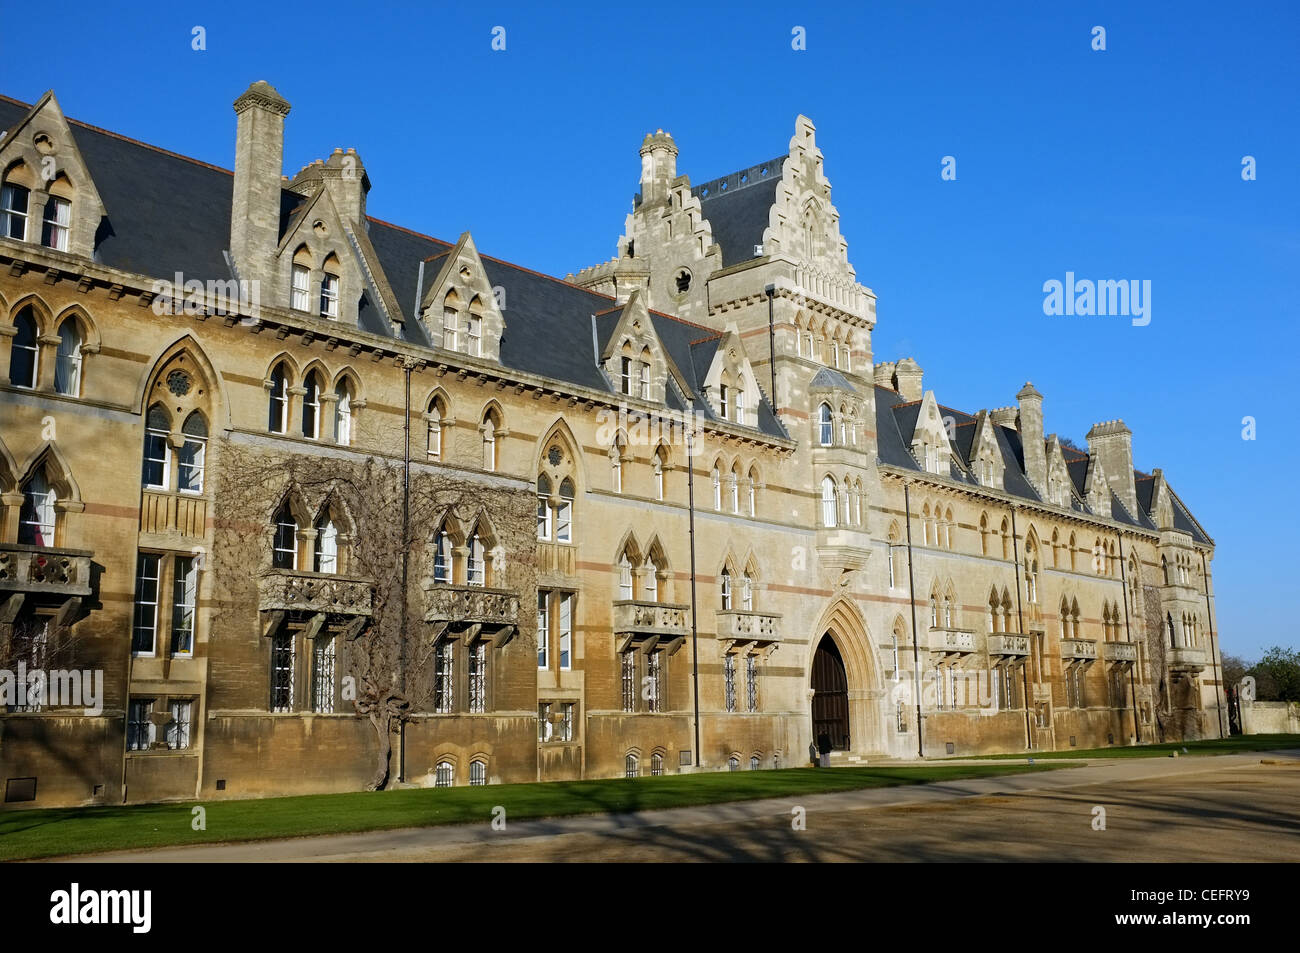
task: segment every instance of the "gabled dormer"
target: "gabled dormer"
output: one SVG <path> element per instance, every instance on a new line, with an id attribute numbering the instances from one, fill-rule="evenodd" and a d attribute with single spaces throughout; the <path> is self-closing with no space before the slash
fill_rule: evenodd
<path id="1" fill-rule="evenodd" d="M 977 480 L 984 486 L 1000 489 L 1004 488 L 1005 462 L 996 436 L 996 425 L 987 411 L 981 410 L 976 416 L 976 428 L 971 447 L 970 467 Z"/>
<path id="2" fill-rule="evenodd" d="M 1070 506 L 1074 498 L 1071 480 L 1059 438 L 1053 433 L 1046 441 L 1046 501 L 1054 505 L 1065 508 Z"/>
<path id="3" fill-rule="evenodd" d="M 348 233 L 348 228 L 328 189 L 320 188 L 305 197 L 303 203 L 293 213 L 276 250 L 270 280 L 276 290 L 270 300 L 274 303 L 282 303 L 294 311 L 347 325 L 356 326 L 360 298 L 367 289 L 367 282 Z"/>
<path id="4" fill-rule="evenodd" d="M 594 315 L 599 364 L 617 393 L 657 403 L 665 403 L 669 378 L 676 378 L 679 389 L 687 392 L 681 373 L 669 357 L 657 332 L 646 305 L 646 296 L 636 289 L 625 303 Z"/>
<path id="5" fill-rule="evenodd" d="M 0 139 L 0 237 L 42 246 L 84 258 L 93 258 L 96 234 L 106 210 L 53 91 L 47 91 L 22 120 Z"/>
<path id="6" fill-rule="evenodd" d="M 430 340 L 436 348 L 494 361 L 500 361 L 500 344 L 505 328 L 504 316 L 472 237 L 468 231 L 462 233 L 456 245 L 446 252 L 426 261 L 426 275 L 431 267 L 436 273 L 422 300 L 421 317 Z"/>
<path id="7" fill-rule="evenodd" d="M 1096 515 L 1109 519 L 1112 513 L 1111 502 L 1112 491 L 1101 459 L 1093 454 L 1089 457 L 1084 486 L 1084 498 L 1090 510 Z"/>
<path id="8" fill-rule="evenodd" d="M 914 430 L 910 442 L 910 448 L 919 465 L 928 472 L 944 476 L 951 476 L 954 451 L 933 391 L 927 390 L 922 397 Z"/>
<path id="9" fill-rule="evenodd" d="M 743 343 L 735 327 L 730 325 L 719 341 L 703 383 L 704 395 L 717 417 L 748 427 L 757 427 L 757 410 L 761 395 L 755 374 L 745 351 Z"/>

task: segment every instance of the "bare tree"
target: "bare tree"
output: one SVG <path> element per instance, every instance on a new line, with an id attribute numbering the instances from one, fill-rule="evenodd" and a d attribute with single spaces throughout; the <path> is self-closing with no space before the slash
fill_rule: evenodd
<path id="1" fill-rule="evenodd" d="M 216 511 L 220 516 L 214 539 L 213 568 L 220 591 L 217 601 L 226 624 L 249 626 L 247 606 L 256 605 L 258 581 L 270 572 L 273 513 L 292 497 L 301 514 L 319 514 L 324 507 L 345 515 L 349 530 L 344 541 L 347 576 L 363 579 L 370 587 L 370 613 L 365 622 L 349 629 L 344 664 L 355 685 L 354 709 L 369 721 L 376 738 L 375 769 L 367 790 L 381 789 L 389 783 L 392 740 L 404 722 L 432 707 L 434 644 L 424 620 L 424 583 L 432 574 L 431 537 L 448 514 L 463 526 L 471 526 L 485 513 L 495 533 L 498 587 L 524 591 L 532 568 L 533 494 L 524 486 L 509 487 L 448 468 L 413 467 L 407 493 L 402 460 L 372 456 L 359 461 L 341 456 L 284 455 L 226 440 L 217 447 Z"/>

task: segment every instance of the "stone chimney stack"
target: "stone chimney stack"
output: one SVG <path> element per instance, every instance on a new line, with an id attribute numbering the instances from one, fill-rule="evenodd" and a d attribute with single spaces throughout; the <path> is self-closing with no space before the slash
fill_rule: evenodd
<path id="1" fill-rule="evenodd" d="M 1009 406 L 1007 407 L 995 408 L 989 413 L 994 423 L 1000 426 L 1012 429 L 1018 429 L 1018 408 Z"/>
<path id="2" fill-rule="evenodd" d="M 292 107 L 266 81 L 259 81 L 252 84 L 233 104 L 237 117 L 237 133 L 230 241 L 230 250 L 240 279 L 264 281 L 270 278 L 273 266 L 272 259 L 278 246 L 281 203 L 284 119 Z"/>
<path id="3" fill-rule="evenodd" d="M 896 362 L 882 362 L 874 364 L 873 373 L 874 385 L 893 390 L 895 386 L 894 378 L 896 367 Z"/>
<path id="4" fill-rule="evenodd" d="M 1090 454 L 1099 458 L 1106 475 L 1108 483 L 1130 514 L 1136 516 L 1138 511 L 1132 453 L 1132 433 L 1121 419 L 1096 423 L 1086 434 Z"/>
<path id="5" fill-rule="evenodd" d="M 678 150 L 671 136 L 661 129 L 652 135 L 647 135 L 643 141 L 640 151 L 642 162 L 641 187 L 641 202 L 642 206 L 661 204 L 668 202 L 670 185 L 676 177 L 676 160 Z"/>
<path id="6" fill-rule="evenodd" d="M 896 391 L 908 402 L 919 400 L 923 394 L 923 370 L 912 358 L 908 357 L 899 361 L 895 369 Z"/>
<path id="7" fill-rule="evenodd" d="M 1046 497 L 1047 478 L 1042 407 L 1043 397 L 1028 381 L 1016 395 L 1019 407 L 1019 427 L 1023 449 L 1026 474 L 1031 484 L 1041 496 Z"/>
<path id="8" fill-rule="evenodd" d="M 354 228 L 364 227 L 367 194 L 370 189 L 370 181 L 360 158 L 354 149 L 336 148 L 326 160 L 316 160 L 303 168 L 293 179 L 289 186 L 291 190 L 307 196 L 313 195 L 322 188 L 326 189 L 344 221 Z"/>

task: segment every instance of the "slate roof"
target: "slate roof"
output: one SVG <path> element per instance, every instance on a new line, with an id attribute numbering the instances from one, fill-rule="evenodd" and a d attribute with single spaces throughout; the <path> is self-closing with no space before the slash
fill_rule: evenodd
<path id="1" fill-rule="evenodd" d="M 755 258 L 754 247 L 763 243 L 763 234 L 769 223 L 770 210 L 775 201 L 777 184 L 781 181 L 783 163 L 787 156 L 783 155 L 768 161 L 692 187 L 692 194 L 700 199 L 703 217 L 710 223 L 714 240 L 721 248 L 724 268 Z"/>
<path id="2" fill-rule="evenodd" d="M 839 389 L 856 394 L 857 390 L 840 372 L 830 368 L 821 368 L 809 383 L 810 389 L 825 388 L 832 388 Z"/>
<path id="3" fill-rule="evenodd" d="M 94 251 L 98 263 L 154 278 L 167 278 L 180 271 L 188 278 L 224 280 L 233 277 L 225 253 L 229 242 L 233 173 L 70 119 L 74 138 L 107 210 Z M 610 393 L 616 389 L 599 368 L 593 346 L 592 315 L 615 306 L 612 298 L 519 266 L 481 254 L 489 282 L 506 290 L 505 329 L 499 354 L 502 366 Z M 442 268 L 438 260 L 455 245 L 375 218 L 366 219 L 366 234 L 402 310 L 396 333 L 367 290 L 360 302 L 359 325 L 362 330 L 424 346 L 432 344 L 417 315 L 419 300 Z M 650 312 L 656 331 L 696 395 L 717 345 L 699 341 L 717 332 L 656 312 Z M 27 115 L 31 106 L 0 95 L 0 129 L 11 129 Z M 281 236 L 302 211 L 303 197 L 287 190 L 282 191 Z M 764 398 L 757 411 L 759 430 L 779 438 L 789 438 Z M 675 388 L 670 388 L 669 409 L 687 409 Z M 713 420 L 713 411 L 698 397 L 693 407 Z M 727 209 L 735 212 L 746 203 L 732 203 Z M 770 174 L 780 179 L 779 161 Z"/>
<path id="4" fill-rule="evenodd" d="M 879 463 L 918 472 L 923 469 L 912 455 L 910 448 L 922 401 L 906 401 L 900 394 L 886 387 L 875 386 L 876 427 Z M 1020 432 L 990 421 L 1004 464 L 1004 490 L 1010 495 L 1037 502 L 1042 500 L 1025 475 L 1023 449 Z M 1156 526 L 1150 514 L 1155 478 L 1135 470 L 1139 513 L 1130 514 L 1112 490 L 1109 513 L 1098 514 L 1122 523 L 1154 531 Z M 940 404 L 940 412 L 955 419 L 954 447 L 967 467 L 972 467 L 976 417 Z M 1079 496 L 1083 495 L 1089 456 L 1080 450 L 1062 446 L 1067 470 Z M 1213 544 L 1177 495 L 1173 494 L 1175 527 L 1188 533 L 1199 542 Z M 969 473 L 953 465 L 951 477 L 960 482 L 978 485 L 978 481 Z M 1079 513 L 1092 513 L 1085 503 L 1073 498 L 1069 507 Z"/>

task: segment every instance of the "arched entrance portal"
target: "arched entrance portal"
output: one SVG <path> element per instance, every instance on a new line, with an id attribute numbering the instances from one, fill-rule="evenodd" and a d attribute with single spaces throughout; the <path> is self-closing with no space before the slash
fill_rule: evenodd
<path id="1" fill-rule="evenodd" d="M 838 647 L 828 632 L 821 639 L 813 659 L 812 670 L 812 701 L 813 739 L 815 743 L 824 734 L 829 736 L 832 747 L 837 750 L 848 750 L 850 745 L 848 683 L 845 665 Z"/>

